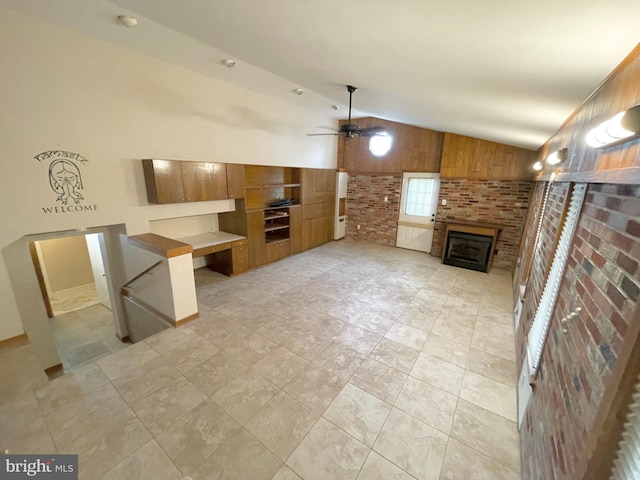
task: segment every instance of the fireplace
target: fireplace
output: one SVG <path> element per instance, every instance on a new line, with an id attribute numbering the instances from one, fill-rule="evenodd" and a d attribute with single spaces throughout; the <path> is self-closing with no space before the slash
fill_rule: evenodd
<path id="1" fill-rule="evenodd" d="M 479 271 L 487 272 L 493 237 L 488 236 L 456 232 L 450 232 L 447 239 L 445 256 L 443 263 Z"/>
<path id="2" fill-rule="evenodd" d="M 497 225 L 472 222 L 446 222 L 446 241 L 442 260 L 444 264 L 465 268 L 486 273 L 490 270 L 497 240 L 501 227 Z"/>

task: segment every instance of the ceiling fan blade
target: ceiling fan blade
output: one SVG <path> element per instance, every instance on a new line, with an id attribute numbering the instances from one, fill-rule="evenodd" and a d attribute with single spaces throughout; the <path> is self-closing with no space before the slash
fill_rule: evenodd
<path id="1" fill-rule="evenodd" d="M 385 131 L 384 127 L 378 126 L 370 126 L 372 127 L 367 127 L 359 129 L 359 135 L 364 136 L 372 136 L 376 135 Z"/>

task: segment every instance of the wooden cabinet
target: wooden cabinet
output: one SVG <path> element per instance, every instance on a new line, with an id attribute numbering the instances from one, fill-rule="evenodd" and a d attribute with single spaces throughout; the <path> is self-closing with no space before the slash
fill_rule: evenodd
<path id="1" fill-rule="evenodd" d="M 300 216 L 299 213 L 300 206 L 292 206 L 290 207 L 269 208 L 264 210 L 264 237 L 266 256 L 266 261 L 271 262 L 286 257 L 292 253 L 292 239 L 295 238 L 294 242 L 298 244 L 301 242 L 299 234 L 296 230 L 297 225 L 292 225 L 292 219 L 295 223 L 299 223 Z M 297 250 L 300 251 L 299 245 Z"/>
<path id="2" fill-rule="evenodd" d="M 336 171 L 329 169 L 302 169 L 302 235 L 301 244 L 302 250 L 313 248 L 329 241 L 333 238 L 333 228 L 335 211 Z"/>
<path id="3" fill-rule="evenodd" d="M 273 262 L 290 255 L 290 239 L 286 239 L 277 242 L 273 242 L 266 245 L 266 257 L 268 262 Z"/>
<path id="4" fill-rule="evenodd" d="M 293 254 L 299 253 L 303 250 L 302 245 L 302 206 L 295 206 L 289 207 L 290 221 L 290 253 Z"/>
<path id="5" fill-rule="evenodd" d="M 182 173 L 180 162 L 168 160 L 142 160 L 148 199 L 150 203 L 180 203 L 185 201 Z"/>
<path id="6" fill-rule="evenodd" d="M 302 249 L 307 250 L 321 245 L 330 241 L 333 235 L 333 217 L 326 216 L 302 221 Z"/>
<path id="7" fill-rule="evenodd" d="M 239 274 L 246 272 L 249 268 L 249 260 L 248 245 L 245 243 L 244 245 L 240 245 L 232 247 L 232 269 L 234 275 Z"/>
<path id="8" fill-rule="evenodd" d="M 245 168 L 244 164 L 226 164 L 226 174 L 228 197 L 231 199 L 244 198 L 245 194 Z"/>
<path id="9" fill-rule="evenodd" d="M 336 182 L 336 174 L 335 170 L 323 169 L 310 169 L 306 168 L 302 170 L 302 205 L 328 202 L 332 202 L 335 196 Z"/>
<path id="10" fill-rule="evenodd" d="M 150 203 L 163 204 L 218 200 L 230 198 L 242 198 L 244 194 L 244 180 L 243 165 L 228 165 L 223 163 L 147 159 L 142 160 L 148 199 Z"/>
<path id="11" fill-rule="evenodd" d="M 227 188 L 226 165 L 221 163 L 199 162 L 178 162 L 181 168 L 184 196 L 186 202 L 217 200 L 228 198 Z"/>
<path id="12" fill-rule="evenodd" d="M 268 207 L 270 203 L 280 199 L 289 199 L 295 204 L 300 204 L 300 169 L 291 167 L 245 165 L 245 196 L 247 209 L 258 209 Z"/>
<path id="13" fill-rule="evenodd" d="M 264 211 L 252 211 L 246 212 L 247 226 L 247 235 L 249 243 L 249 260 L 251 269 L 269 263 L 266 256 L 264 236 Z"/>
<path id="14" fill-rule="evenodd" d="M 304 169 L 289 167 L 243 165 L 245 198 L 236 200 L 236 211 L 217 214 L 221 231 L 242 235 L 248 237 L 248 264 L 251 269 L 330 241 L 333 237 L 333 232 L 336 179 L 335 169 Z M 295 204 L 272 208 L 269 203 L 282 198 L 292 199 Z M 230 192 L 229 180 L 237 175 L 231 173 L 232 164 L 227 166 L 227 183 Z"/>

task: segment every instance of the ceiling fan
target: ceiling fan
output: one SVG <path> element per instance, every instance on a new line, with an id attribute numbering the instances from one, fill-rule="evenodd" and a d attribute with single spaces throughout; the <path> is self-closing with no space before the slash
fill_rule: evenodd
<path id="1" fill-rule="evenodd" d="M 357 136 L 369 137 L 384 133 L 384 128 L 380 126 L 374 126 L 362 128 L 355 124 L 351 123 L 352 96 L 355 91 L 357 91 L 357 87 L 347 85 L 346 87 L 349 93 L 349 106 L 348 123 L 341 126 L 337 133 L 306 134 L 309 136 L 336 135 L 341 135 L 346 138 L 359 137 Z"/>

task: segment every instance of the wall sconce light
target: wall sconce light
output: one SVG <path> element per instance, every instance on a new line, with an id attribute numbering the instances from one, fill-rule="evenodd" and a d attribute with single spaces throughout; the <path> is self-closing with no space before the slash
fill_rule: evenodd
<path id="1" fill-rule="evenodd" d="M 618 114 L 589 131 L 585 138 L 587 145 L 594 148 L 604 148 L 620 144 L 640 136 L 640 103 L 625 111 Z"/>
<path id="2" fill-rule="evenodd" d="M 536 161 L 533 165 L 533 169 L 537 171 L 541 171 L 543 168 L 543 163 L 540 161 Z"/>
<path id="3" fill-rule="evenodd" d="M 382 156 L 386 154 L 391 148 L 393 141 L 393 137 L 386 132 L 381 132 L 370 137 L 369 143 L 369 149 L 371 153 L 375 156 Z"/>
<path id="4" fill-rule="evenodd" d="M 128 28 L 132 28 L 136 26 L 138 24 L 138 20 L 135 18 L 131 16 L 127 15 L 121 15 L 117 17 L 120 23 Z"/>
<path id="5" fill-rule="evenodd" d="M 550 165 L 556 165 L 562 163 L 567 159 L 568 153 L 568 148 L 563 148 L 559 150 L 552 153 L 546 158 L 546 162 Z"/>

